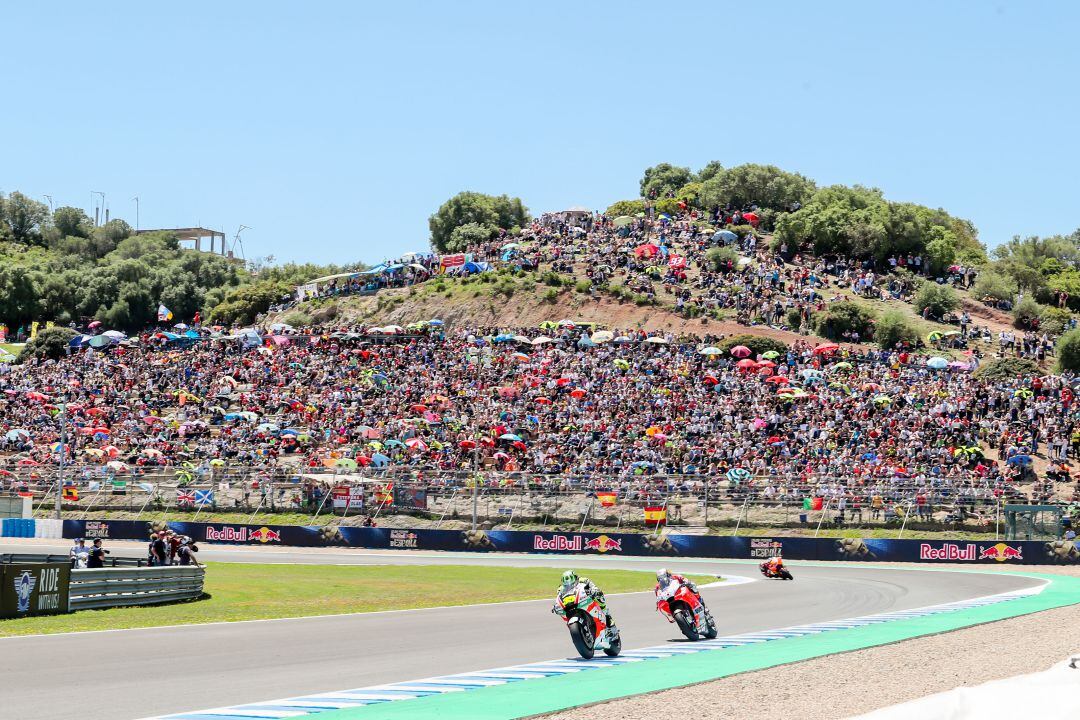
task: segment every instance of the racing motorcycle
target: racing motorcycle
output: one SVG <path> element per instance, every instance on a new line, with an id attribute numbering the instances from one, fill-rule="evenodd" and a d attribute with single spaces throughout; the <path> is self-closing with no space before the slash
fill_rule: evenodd
<path id="1" fill-rule="evenodd" d="M 671 582 L 657 593 L 657 610 L 666 617 L 668 621 L 676 623 L 685 637 L 692 641 L 704 638 L 712 639 L 717 637 L 718 631 L 715 621 L 705 606 L 703 600 L 686 585 L 680 582 Z"/>
<path id="2" fill-rule="evenodd" d="M 582 582 L 574 587 L 560 592 L 558 602 L 562 609 L 562 616 L 570 632 L 571 638 L 579 654 L 585 659 L 592 659 L 597 649 L 612 657 L 618 656 L 622 649 L 620 633 L 617 628 L 606 624 L 606 614 L 596 599 L 588 594 Z"/>
<path id="3" fill-rule="evenodd" d="M 773 572 L 767 562 L 765 563 L 761 563 L 759 567 L 763 575 L 767 578 L 772 579 L 793 580 L 793 576 L 787 568 L 786 566 L 781 566 L 778 572 Z"/>

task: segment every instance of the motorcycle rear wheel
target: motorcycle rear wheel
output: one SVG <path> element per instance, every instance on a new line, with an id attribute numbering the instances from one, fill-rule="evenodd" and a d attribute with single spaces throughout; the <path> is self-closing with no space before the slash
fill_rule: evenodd
<path id="1" fill-rule="evenodd" d="M 569 629 L 574 646 L 582 657 L 588 660 L 593 658 L 595 653 L 594 644 L 594 639 L 590 628 L 583 627 L 588 620 L 583 619 L 569 624 Z"/>
<path id="2" fill-rule="evenodd" d="M 685 610 L 680 609 L 675 611 L 673 615 L 676 623 L 685 637 L 692 641 L 698 640 L 698 634 L 694 628 L 693 624 L 687 616 Z"/>
<path id="3" fill-rule="evenodd" d="M 786 569 L 780 569 L 780 577 L 785 580 L 794 580 L 793 575 Z"/>

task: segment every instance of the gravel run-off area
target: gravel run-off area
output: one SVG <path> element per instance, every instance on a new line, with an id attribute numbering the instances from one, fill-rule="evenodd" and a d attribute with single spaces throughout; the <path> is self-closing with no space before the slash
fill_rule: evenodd
<path id="1" fill-rule="evenodd" d="M 704 683 L 546 715 L 547 720 L 654 720 L 659 717 L 691 717 L 706 720 L 773 720 L 784 717 L 805 720 L 833 720 L 859 715 L 876 709 L 966 685 L 979 685 L 987 681 L 1045 670 L 1080 650 L 1080 604 L 949 632 L 742 674 Z M 1026 566 L 1015 570 L 1080 576 L 1080 567 Z M 934 566 L 972 569 L 967 566 Z"/>

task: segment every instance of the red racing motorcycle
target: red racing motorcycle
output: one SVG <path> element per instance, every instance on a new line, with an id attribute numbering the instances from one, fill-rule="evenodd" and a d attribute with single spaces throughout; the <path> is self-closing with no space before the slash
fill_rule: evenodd
<path id="1" fill-rule="evenodd" d="M 714 619 L 707 609 L 702 599 L 685 584 L 673 581 L 668 586 L 657 591 L 657 610 L 671 622 L 675 622 L 685 637 L 692 641 L 704 638 L 712 639 L 717 637 L 718 631 Z"/>

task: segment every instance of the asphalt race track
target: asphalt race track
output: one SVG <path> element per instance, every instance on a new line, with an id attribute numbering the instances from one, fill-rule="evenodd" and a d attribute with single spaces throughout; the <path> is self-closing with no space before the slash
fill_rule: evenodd
<path id="1" fill-rule="evenodd" d="M 0 704 L 5 718 L 120 720 L 399 681 L 571 656 L 574 651 L 562 623 L 549 613 L 551 599 L 492 605 L 379 613 L 0 639 Z M 706 589 L 703 594 L 718 621 L 721 636 L 914 608 L 1021 589 L 1039 583 L 1027 577 L 873 568 L 856 565 L 804 566 L 794 563 L 795 582 L 763 581 Z M 199 559 L 220 561 L 346 564 L 470 564 L 552 567 L 552 597 L 562 567 L 652 570 L 661 565 L 689 573 L 752 577 L 758 573 L 753 564 L 694 559 L 541 556 L 378 551 L 233 548 L 203 545 Z M 682 640 L 679 632 L 656 612 L 651 592 L 609 596 L 609 604 L 622 630 L 626 650 Z M 0 544 L 0 552 L 66 552 L 68 544 Z M 115 554 L 139 554 L 141 545 L 110 543 Z M 318 602 L 318 587 L 298 587 L 296 591 Z"/>

